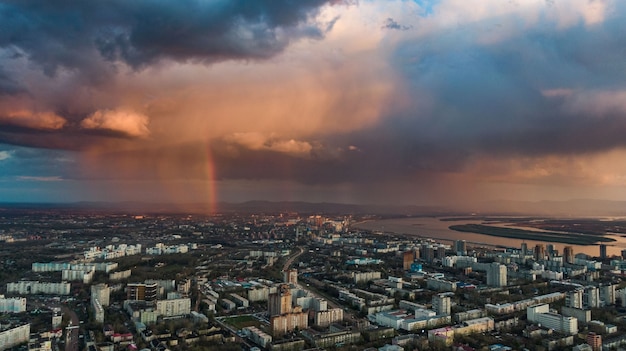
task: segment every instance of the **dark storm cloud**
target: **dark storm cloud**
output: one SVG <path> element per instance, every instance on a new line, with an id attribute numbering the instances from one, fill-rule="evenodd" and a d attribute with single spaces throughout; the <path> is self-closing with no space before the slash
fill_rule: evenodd
<path id="1" fill-rule="evenodd" d="M 257 60 L 267 59 L 283 51 L 292 41 L 303 38 L 320 39 L 331 28 L 333 23 L 317 23 L 315 17 L 325 0 L 202 1 L 198 0 L 169 1 L 145 0 L 132 1 L 118 0 L 99 2 L 76 0 L 51 1 L 5 0 L 0 2 L 0 98 L 16 94 L 16 99 L 0 101 L 0 142 L 47 148 L 79 149 L 90 144 L 95 144 L 105 137 L 128 138 L 133 136 L 123 131 L 107 130 L 104 123 L 96 129 L 81 128 L 81 121 L 101 109 L 115 110 L 120 98 L 114 96 L 115 81 L 127 79 L 119 74 L 120 65 L 127 65 L 138 70 L 166 61 L 210 63 L 229 60 Z M 39 121 L 42 111 L 64 120 L 62 128 L 53 132 L 41 130 Z M 46 89 L 33 86 L 33 70 L 42 71 L 47 77 L 44 81 Z"/>
<path id="2" fill-rule="evenodd" d="M 283 50 L 290 41 L 302 37 L 321 37 L 323 33 L 316 24 L 309 20 L 326 1 L 320 0 L 290 1 L 286 0 L 240 1 L 122 1 L 93 2 L 69 1 L 4 1 L 0 3 L 0 47 L 16 49 L 41 66 L 48 74 L 53 75 L 59 67 L 84 70 L 91 74 L 97 67 L 93 60 L 100 55 L 110 61 L 120 60 L 135 67 L 143 66 L 162 59 L 171 59 L 180 61 L 199 60 L 212 62 L 231 59 L 261 59 L 270 57 Z"/>
<path id="3" fill-rule="evenodd" d="M 7 73 L 0 65 L 0 96 L 5 95 L 11 95 L 19 93 L 23 91 L 23 88 L 19 86 L 19 84 L 7 74 Z"/>
<path id="4" fill-rule="evenodd" d="M 207 144 L 181 144 L 177 141 L 159 140 L 157 145 L 139 142 L 127 151 L 95 151 L 93 167 L 76 177 L 147 179 L 206 179 L 207 162 L 213 162 L 218 179 L 291 179 L 307 183 L 365 182 L 394 179 L 416 179 L 434 174 L 463 172 L 468 164 L 484 155 L 503 159 L 530 156 L 590 154 L 626 147 L 626 103 L 614 102 L 614 108 L 594 108 L 595 104 L 606 105 L 606 99 L 619 100 L 626 81 L 626 5 L 614 2 L 611 15 L 591 26 L 581 23 L 560 27 L 550 19 L 540 19 L 526 26 L 522 13 L 476 21 L 449 27 L 422 28 L 422 22 L 436 21 L 437 6 L 427 18 L 412 19 L 383 16 L 373 24 L 387 35 L 402 37 L 359 52 L 361 56 L 377 50 L 388 50 L 394 77 L 382 74 L 375 80 L 392 80 L 397 93 L 374 121 L 361 126 L 355 118 L 353 131 L 345 128 L 340 132 L 322 127 L 307 135 L 295 135 L 313 146 L 309 153 L 294 155 L 270 147 L 256 148 L 217 137 Z M 267 59 L 283 51 L 289 43 L 300 38 L 322 38 L 334 25 L 316 23 L 314 17 L 323 1 L 234 1 L 212 2 L 120 1 L 105 2 L 67 1 L 63 2 L 7 1 L 0 4 L 0 47 L 22 54 L 52 76 L 61 68 L 81 72 L 90 81 L 106 80 L 116 64 L 122 63 L 138 69 L 166 61 L 209 63 L 218 61 Z M 0 141 L 24 145 L 79 150 L 85 146 L 85 134 L 94 145 L 110 137 L 125 138 L 124 133 L 107 130 L 82 131 L 77 124 L 93 110 L 67 117 L 70 121 L 63 130 L 29 132 L 14 126 L 9 130 L 0 125 Z M 337 99 L 339 108 L 329 108 L 328 114 L 343 118 L 358 108 L 347 105 L 369 103 L 347 99 Z M 348 98 L 360 84 L 374 83 L 348 76 L 339 83 Z M 0 92 L 10 93 L 19 80 L 0 71 Z M 332 59 L 341 60 L 343 53 L 338 49 Z M 177 116 L 175 123 L 185 124 L 185 116 Z M 244 125 L 241 130 L 254 130 L 254 125 Z M 225 108 L 214 115 L 229 115 Z M 223 133 L 239 133 L 230 129 Z"/>
<path id="5" fill-rule="evenodd" d="M 626 139 L 620 136 L 626 134 L 626 103 L 611 110 L 596 108 L 568 108 L 571 101 L 586 96 L 589 105 L 594 104 L 593 96 L 622 91 L 626 80 L 626 28 L 622 16 L 612 16 L 600 25 L 588 27 L 581 24 L 566 30 L 555 30 L 550 23 L 495 43 L 482 43 L 478 40 L 483 24 L 479 23 L 460 28 L 442 35 L 405 43 L 394 53 L 394 61 L 403 76 L 416 103 L 413 108 L 385 120 L 385 125 L 372 130 L 372 134 L 383 131 L 393 134 L 395 142 L 379 146 L 400 158 L 418 159 L 432 153 L 448 155 L 462 164 L 471 154 L 512 155 L 563 155 L 605 151 L 626 145 Z M 562 96 L 548 94 L 551 90 L 563 90 Z M 442 168 L 448 168 L 448 162 L 443 162 Z"/>

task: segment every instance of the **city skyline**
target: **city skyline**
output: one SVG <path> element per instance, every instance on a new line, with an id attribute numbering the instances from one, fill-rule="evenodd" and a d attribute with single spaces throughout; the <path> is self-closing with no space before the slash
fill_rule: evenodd
<path id="1" fill-rule="evenodd" d="M 0 1 L 0 199 L 9 202 L 137 201 L 167 203 L 238 202 L 253 200 L 432 205 L 470 205 L 476 201 L 503 200 L 530 201 L 584 199 L 626 200 L 626 137 L 626 99 L 624 47 L 626 5 L 618 1 L 503 1 L 491 0 L 474 3 L 456 0 L 376 1 L 261 1 L 189 2 L 113 1 L 105 3 L 65 2 L 61 3 Z"/>

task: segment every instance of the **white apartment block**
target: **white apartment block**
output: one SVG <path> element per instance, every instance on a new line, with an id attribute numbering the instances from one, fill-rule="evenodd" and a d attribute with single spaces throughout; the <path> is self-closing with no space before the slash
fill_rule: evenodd
<path id="1" fill-rule="evenodd" d="M 118 272 L 114 272 L 109 274 L 109 280 L 113 281 L 122 280 L 130 277 L 132 272 L 131 271 L 130 269 L 127 270 Z"/>
<path id="2" fill-rule="evenodd" d="M 252 327 L 246 327 L 242 329 L 243 334 L 247 337 L 253 342 L 258 345 L 265 348 L 269 346 L 272 341 L 272 337 L 266 333 L 255 327 L 251 326 Z"/>
<path id="3" fill-rule="evenodd" d="M 156 311 L 157 311 L 159 315 L 168 316 L 174 316 L 190 314 L 191 310 L 191 302 L 190 298 L 180 298 L 182 299 L 161 300 L 157 301 Z"/>
<path id="4" fill-rule="evenodd" d="M 94 300 L 98 300 L 102 307 L 103 306 L 109 306 L 110 300 L 110 289 L 108 285 L 106 284 L 97 284 L 92 286 L 91 287 L 91 297 L 92 303 Z"/>
<path id="5" fill-rule="evenodd" d="M 7 283 L 7 292 L 10 293 L 23 295 L 28 294 L 40 294 L 63 295 L 69 295 L 70 293 L 71 284 L 68 282 L 52 283 L 48 282 L 30 281 L 18 281 L 20 282 Z"/>
<path id="6" fill-rule="evenodd" d="M 140 254 L 142 250 L 141 244 L 131 245 L 124 244 L 120 244 L 119 246 L 112 245 L 108 245 L 104 248 L 96 247 L 92 247 L 88 250 L 84 252 L 84 256 L 85 260 L 101 259 L 105 259 L 105 260 L 123 257 L 133 255 Z"/>
<path id="7" fill-rule="evenodd" d="M 92 297 L 92 306 L 94 313 L 94 318 L 96 322 L 100 323 L 104 323 L 104 310 L 101 304 L 98 299 L 93 299 Z"/>
<path id="8" fill-rule="evenodd" d="M 339 308 L 335 308 L 333 309 L 329 309 L 325 311 L 316 312 L 314 319 L 314 325 L 322 327 L 326 327 L 333 323 L 343 321 L 343 309 Z"/>
<path id="9" fill-rule="evenodd" d="M 68 269 L 71 269 L 71 264 L 69 263 L 58 262 L 40 263 L 34 262 L 36 263 L 32 263 L 31 268 L 33 272 L 47 272 L 60 271 Z"/>
<path id="10" fill-rule="evenodd" d="M 257 286 L 247 291 L 247 296 L 249 301 L 254 302 L 263 301 L 267 301 L 270 293 L 270 289 L 266 286 Z"/>
<path id="11" fill-rule="evenodd" d="M 26 311 L 26 306 L 27 302 L 26 298 L 20 297 L 10 298 L 6 298 L 2 295 L 0 295 L 0 313 L 18 313 Z"/>
<path id="12" fill-rule="evenodd" d="M 47 263 L 32 263 L 32 272 L 53 272 L 67 270 L 83 270 L 83 271 L 95 269 L 97 271 L 110 272 L 118 267 L 118 263 L 112 262 L 90 263 L 81 263 L 73 264 L 65 262 L 51 262 Z"/>
<path id="13" fill-rule="evenodd" d="M 541 304 L 543 305 L 532 306 L 527 308 L 527 319 L 534 323 L 541 324 L 541 326 L 548 329 L 552 329 L 558 332 L 569 335 L 575 335 L 578 331 L 578 320 L 574 317 L 566 317 L 562 315 L 550 312 L 548 304 Z"/>
<path id="14" fill-rule="evenodd" d="M 29 341 L 30 331 L 30 324 L 26 324 L 21 326 L 1 331 L 0 332 L 0 351 L 8 349 L 12 347 Z"/>
<path id="15" fill-rule="evenodd" d="M 62 280 L 67 281 L 81 281 L 85 284 L 90 284 L 93 279 L 96 270 L 92 267 L 88 270 L 62 270 Z"/>
<path id="16" fill-rule="evenodd" d="M 239 295 L 232 293 L 231 292 L 230 296 L 232 300 L 238 307 L 242 307 L 246 308 L 249 307 L 249 300 Z"/>
<path id="17" fill-rule="evenodd" d="M 432 298 L 432 308 L 437 314 L 438 315 L 450 315 L 451 313 L 451 298 L 445 294 L 437 294 L 439 295 L 434 295 Z"/>
<path id="18" fill-rule="evenodd" d="M 189 250 L 189 246 L 185 244 L 175 245 L 168 246 L 162 243 L 157 243 L 154 247 L 146 248 L 146 254 L 151 255 L 173 254 L 180 253 L 187 253 Z"/>
<path id="19" fill-rule="evenodd" d="M 495 287 L 503 287 L 507 285 L 507 269 L 505 265 L 502 265 L 494 261 L 487 269 L 487 285 Z"/>
<path id="20" fill-rule="evenodd" d="M 381 272 L 375 271 L 371 272 L 352 272 L 351 275 L 355 284 L 368 282 L 368 281 L 372 280 L 381 279 Z"/>

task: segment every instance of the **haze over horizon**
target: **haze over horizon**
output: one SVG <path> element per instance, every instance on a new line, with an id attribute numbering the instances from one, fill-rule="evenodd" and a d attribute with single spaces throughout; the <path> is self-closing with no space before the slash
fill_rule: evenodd
<path id="1" fill-rule="evenodd" d="M 326 1 L 322 0 L 142 1 L 0 1 L 0 202 L 138 201 L 159 203 L 234 202 L 253 200 L 452 206 L 493 200 L 560 201 L 575 199 L 626 200 L 626 2 L 615 0 L 502 0 Z"/>

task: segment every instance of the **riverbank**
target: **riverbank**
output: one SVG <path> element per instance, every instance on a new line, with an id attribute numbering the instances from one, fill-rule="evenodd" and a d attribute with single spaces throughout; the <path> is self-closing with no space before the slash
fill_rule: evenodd
<path id="1" fill-rule="evenodd" d="M 518 239 L 540 241 L 552 242 L 577 245 L 596 245 L 600 243 L 605 243 L 617 241 L 615 239 L 603 237 L 604 236 L 575 233 L 567 233 L 545 232 L 524 230 L 522 229 L 497 227 L 479 224 L 449 225 L 449 229 L 461 232 L 465 232 L 481 234 L 499 237 Z"/>

